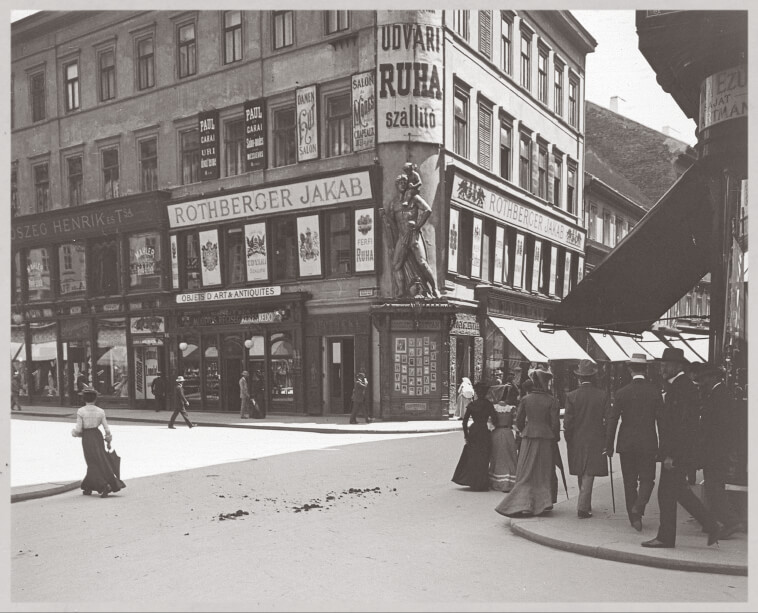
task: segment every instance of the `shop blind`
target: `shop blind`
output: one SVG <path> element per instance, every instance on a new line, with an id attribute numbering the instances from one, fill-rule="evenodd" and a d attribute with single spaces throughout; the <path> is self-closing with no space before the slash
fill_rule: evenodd
<path id="1" fill-rule="evenodd" d="M 479 107 L 478 136 L 479 143 L 478 148 L 478 162 L 480 166 L 491 171 L 491 167 L 492 115 L 492 111 L 484 105 L 480 103 Z"/>

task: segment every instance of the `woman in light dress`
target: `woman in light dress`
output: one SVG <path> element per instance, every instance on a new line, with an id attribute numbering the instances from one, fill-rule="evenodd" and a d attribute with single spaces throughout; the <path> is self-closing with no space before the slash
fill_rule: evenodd
<path id="1" fill-rule="evenodd" d="M 514 384 L 504 385 L 503 396 L 494 406 L 497 415 L 491 435 L 492 442 L 490 458 L 489 476 L 491 489 L 506 492 L 510 492 L 516 482 L 517 458 L 517 453 L 515 435 L 512 428 L 514 423 L 516 410 L 519 400 L 518 390 Z"/>
<path id="2" fill-rule="evenodd" d="M 462 377 L 462 382 L 457 391 L 456 403 L 454 417 L 460 420 L 462 420 L 465 413 L 466 407 L 473 399 L 474 395 L 474 389 L 469 377 Z"/>

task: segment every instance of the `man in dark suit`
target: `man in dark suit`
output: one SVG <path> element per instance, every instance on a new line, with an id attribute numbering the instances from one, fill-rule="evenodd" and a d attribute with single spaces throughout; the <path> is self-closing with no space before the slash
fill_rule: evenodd
<path id="1" fill-rule="evenodd" d="M 708 546 L 718 542 L 720 525 L 690 488 L 687 481 L 687 472 L 694 465 L 698 437 L 699 417 L 699 400 L 696 386 L 685 373 L 686 361 L 682 349 L 667 347 L 663 352 L 661 369 L 665 385 L 664 409 L 659 422 L 659 458 L 662 462 L 658 491 L 658 498 L 660 513 L 660 525 L 656 538 L 643 542 L 642 547 L 665 548 L 675 548 L 677 507 L 677 502 L 700 523 L 708 534 Z"/>
<path id="2" fill-rule="evenodd" d="M 632 378 L 631 382 L 617 391 L 607 424 L 606 455 L 612 458 L 618 421 L 621 420 L 616 449 L 619 453 L 624 486 L 626 508 L 631 525 L 638 531 L 642 530 L 641 520 L 655 484 L 656 459 L 658 448 L 658 438 L 656 428 L 656 421 L 663 409 L 663 401 L 661 393 L 657 386 L 647 380 L 647 360 L 645 354 L 633 354 L 627 365 Z"/>
<path id="3" fill-rule="evenodd" d="M 592 517 L 591 506 L 592 490 L 595 476 L 608 476 L 608 465 L 604 454 L 606 437 L 605 423 L 610 407 L 608 394 L 594 385 L 594 378 L 597 373 L 597 365 L 590 360 L 581 360 L 578 369 L 574 371 L 580 382 L 578 388 L 567 394 L 564 421 L 564 437 L 567 443 L 569 473 L 577 476 L 580 489 L 577 506 L 578 517 L 583 519 Z"/>

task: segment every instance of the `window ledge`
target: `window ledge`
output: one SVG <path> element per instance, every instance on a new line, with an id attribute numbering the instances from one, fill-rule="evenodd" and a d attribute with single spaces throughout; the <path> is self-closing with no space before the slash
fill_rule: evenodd
<path id="1" fill-rule="evenodd" d="M 358 36 L 358 32 L 349 32 L 330 39 L 327 42 L 335 51 L 349 48 L 356 45 Z"/>

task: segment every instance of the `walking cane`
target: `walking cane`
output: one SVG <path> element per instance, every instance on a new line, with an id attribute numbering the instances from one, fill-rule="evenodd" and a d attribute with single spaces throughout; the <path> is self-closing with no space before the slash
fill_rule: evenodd
<path id="1" fill-rule="evenodd" d="M 614 515 L 616 511 L 615 503 L 615 499 L 613 479 L 612 464 L 612 460 L 611 456 L 606 456 L 608 457 L 609 469 L 611 485 L 612 500 L 613 508 Z"/>

